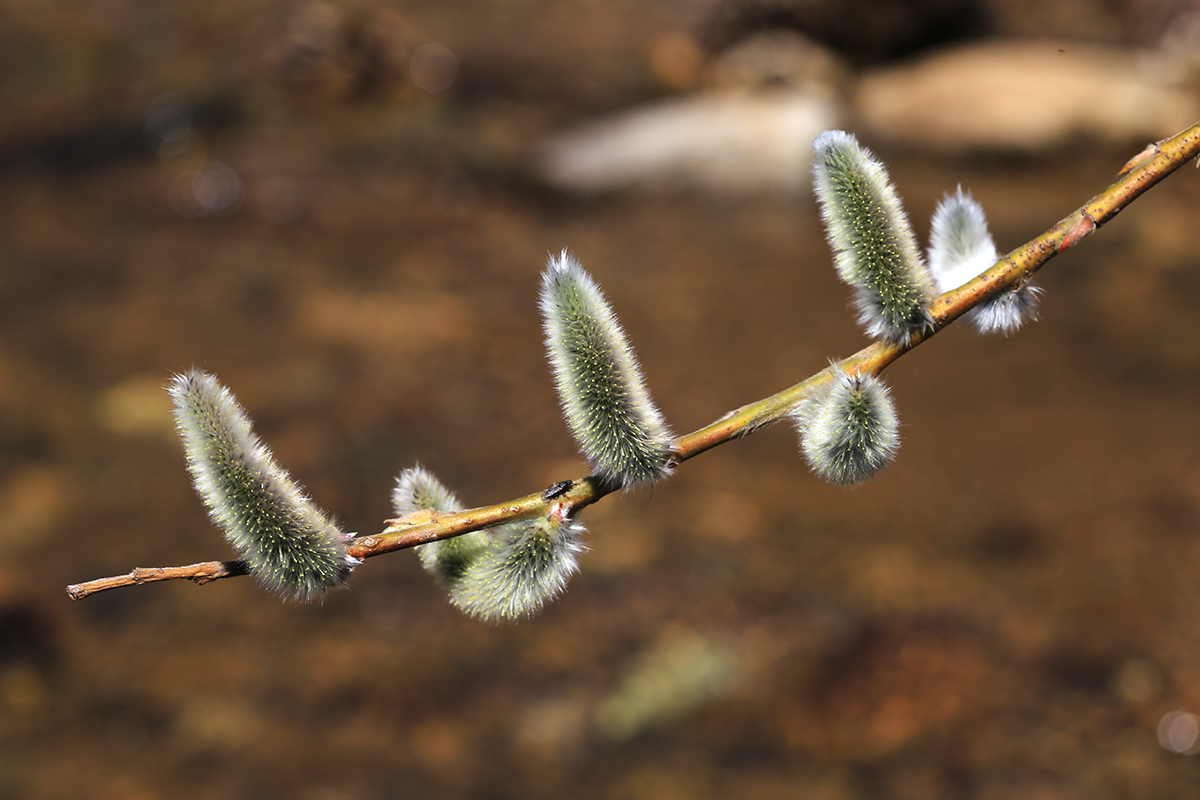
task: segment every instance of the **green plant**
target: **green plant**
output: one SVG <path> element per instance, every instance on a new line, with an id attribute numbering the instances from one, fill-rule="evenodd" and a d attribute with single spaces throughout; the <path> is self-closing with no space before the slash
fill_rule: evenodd
<path id="1" fill-rule="evenodd" d="M 253 435 L 240 405 L 211 377 L 198 372 L 176 378 L 171 389 L 192 475 L 213 518 L 242 558 L 170 568 L 145 568 L 68 587 L 69 596 L 77 599 L 105 589 L 182 577 L 199 583 L 253 573 L 273 591 L 305 598 L 342 583 L 363 559 L 417 545 L 422 562 L 462 610 L 487 619 L 527 616 L 562 590 L 575 568 L 582 529 L 577 518 L 581 509 L 624 487 L 665 478 L 675 466 L 703 452 L 787 417 L 796 423 L 808 461 L 823 478 L 842 483 L 860 483 L 890 461 L 898 447 L 897 422 L 888 392 L 878 378 L 883 368 L 961 316 L 969 316 L 979 330 L 1010 332 L 1033 314 L 1037 293 L 1029 279 L 1048 259 L 1079 242 L 1145 191 L 1200 152 L 1200 123 L 1143 151 L 1122 168 L 1115 183 L 1041 235 L 998 259 L 981 207 L 960 190 L 946 198 L 935 214 L 928 265 L 920 252 L 884 167 L 848 134 L 832 131 L 815 140 L 815 183 L 839 274 L 853 289 L 862 324 L 878 341 L 783 391 L 736 410 L 694 433 L 672 437 L 644 386 L 632 350 L 597 285 L 567 253 L 551 259 L 543 278 L 541 303 L 549 355 L 567 422 L 596 473 L 500 504 L 467 509 L 431 475 L 418 467 L 402 471 L 393 494 L 396 515 L 379 534 L 349 537 L 342 533 L 301 493 Z"/>

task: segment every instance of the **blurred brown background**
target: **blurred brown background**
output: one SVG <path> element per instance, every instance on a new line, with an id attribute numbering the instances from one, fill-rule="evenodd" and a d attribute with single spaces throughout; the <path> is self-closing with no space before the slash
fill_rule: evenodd
<path id="1" fill-rule="evenodd" d="M 788 386 L 865 343 L 835 275 L 806 180 L 728 188 L 698 176 L 704 157 L 669 172 L 585 192 L 546 176 L 540 142 L 626 110 L 732 95 L 821 99 L 821 113 L 860 133 L 889 165 L 922 239 L 943 191 L 969 187 L 987 210 L 1001 251 L 1044 231 L 1099 190 L 1197 91 L 1186 57 L 1196 26 L 1187 3 L 983 2 L 0 2 L 0 798 L 1194 798 L 1200 783 L 1200 179 L 1189 165 L 1042 272 L 1042 320 L 1011 338 L 983 338 L 955 325 L 887 371 L 904 425 L 900 458 L 880 478 L 852 491 L 820 483 L 785 425 L 690 461 L 654 490 L 615 496 L 583 515 L 591 532 L 581 571 L 567 595 L 521 625 L 489 626 L 461 617 L 406 552 L 363 564 L 348 588 L 312 605 L 283 605 L 246 579 L 125 589 L 74 603 L 63 586 L 138 566 L 173 565 L 231 556 L 191 489 L 172 429 L 163 385 L 191 365 L 217 373 L 256 418 L 259 433 L 322 506 L 353 530 L 375 532 L 389 515 L 388 490 L 400 468 L 420 461 L 453 487 L 467 503 L 493 503 L 584 473 L 561 419 L 542 351 L 534 293 L 546 253 L 570 247 L 612 299 L 634 343 L 655 396 L 677 432 Z M 1078 73 L 1097 74 L 1092 56 L 1129 77 L 1132 94 L 1092 120 L 1118 94 L 1110 75 L 1099 84 L 1049 86 L 1051 100 L 1016 93 L 1029 117 L 1056 123 L 1047 137 L 1017 130 L 1002 142 L 937 138 L 946 128 L 873 123 L 867 81 L 953 45 L 1053 36 L 1058 44 L 1038 45 Z M 951 120 L 983 115 L 955 104 L 983 101 L 1013 119 L 998 90 L 937 101 Z M 758 46 L 782 30 L 802 57 L 773 73 L 776 56 Z M 747 78 L 730 52 L 769 53 Z"/>

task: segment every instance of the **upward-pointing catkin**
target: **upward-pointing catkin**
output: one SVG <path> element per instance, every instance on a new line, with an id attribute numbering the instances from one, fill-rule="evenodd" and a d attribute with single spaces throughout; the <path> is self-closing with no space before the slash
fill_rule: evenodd
<path id="1" fill-rule="evenodd" d="M 933 216 L 928 257 L 930 270 L 940 292 L 946 292 L 966 284 L 994 265 L 998 259 L 998 253 L 988 228 L 984 210 L 971 196 L 959 187 L 954 195 L 947 194 L 939 204 Z M 1026 281 L 981 302 L 962 316 L 981 333 L 1000 332 L 1007 334 L 1016 330 L 1026 321 L 1035 317 L 1040 289 Z"/>
<path id="2" fill-rule="evenodd" d="M 481 530 L 421 545 L 415 548 L 424 568 L 435 576 L 443 586 L 449 587 L 462 576 L 464 572 L 492 544 L 489 531 Z M 463 507 L 454 494 L 447 489 L 427 470 L 418 466 L 401 471 L 392 494 L 393 503 L 397 518 L 422 510 L 450 512 L 462 511 Z"/>
<path id="3" fill-rule="evenodd" d="M 543 277 L 540 301 L 549 358 L 566 420 L 587 459 L 600 477 L 621 487 L 665 477 L 672 453 L 671 436 L 658 409 L 653 404 L 624 333 L 600 289 L 575 259 L 564 250 L 559 257 L 551 257 Z"/>
<path id="4" fill-rule="evenodd" d="M 926 269 L 909 222 L 884 166 L 850 134 L 840 131 L 828 131 L 814 140 L 814 184 L 839 276 L 855 289 L 855 304 L 868 333 L 894 343 L 907 344 L 915 334 L 932 324 L 928 306 L 934 295 L 933 285 Z"/>
<path id="5" fill-rule="evenodd" d="M 176 376 L 168 389 L 175 406 L 174 414 L 195 486 L 213 520 L 253 572 L 269 588 L 287 596 L 306 599 L 344 582 L 358 561 L 346 553 L 347 536 L 305 496 L 300 487 L 275 462 L 270 452 L 253 433 L 248 417 L 231 393 L 212 376 L 199 370 Z"/>

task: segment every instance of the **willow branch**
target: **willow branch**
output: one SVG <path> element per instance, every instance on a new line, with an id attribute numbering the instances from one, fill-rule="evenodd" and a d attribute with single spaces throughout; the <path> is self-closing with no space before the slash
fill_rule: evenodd
<path id="1" fill-rule="evenodd" d="M 94 580 L 68 586 L 67 593 L 73 599 L 81 599 L 91 594 L 111 589 L 158 581 L 177 579 L 187 579 L 201 585 L 219 579 L 249 574 L 249 569 L 242 561 L 212 561 L 176 567 L 167 567 L 135 568 L 127 574 Z"/>
<path id="2" fill-rule="evenodd" d="M 1114 217 L 1132 201 L 1200 153 L 1200 122 L 1175 136 L 1146 148 L 1123 167 L 1117 181 L 1044 233 L 1002 257 L 994 266 L 966 285 L 936 297 L 930 310 L 934 325 L 903 346 L 877 342 L 781 392 L 731 412 L 707 426 L 673 441 L 674 463 L 680 463 L 728 441 L 744 437 L 788 415 L 812 390 L 829 381 L 835 367 L 854 373 L 878 373 L 902 355 L 925 341 L 976 305 L 1012 286 L 1026 281 L 1052 257 L 1074 245 Z M 566 507 L 572 514 L 615 490 L 594 478 L 588 477 L 556 484 L 547 490 L 503 503 L 451 513 L 425 511 L 397 520 L 388 520 L 383 532 L 354 538 L 348 545 L 348 555 L 362 559 L 548 513 L 553 506 Z M 109 589 L 161 580 L 186 579 L 201 583 L 250 573 L 241 561 L 216 561 L 171 568 L 138 568 L 125 575 L 94 580 L 66 587 L 69 596 L 76 600 Z"/>

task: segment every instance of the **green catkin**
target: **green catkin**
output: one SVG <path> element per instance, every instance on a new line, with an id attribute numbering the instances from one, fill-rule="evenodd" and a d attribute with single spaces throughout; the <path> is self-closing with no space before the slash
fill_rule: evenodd
<path id="1" fill-rule="evenodd" d="M 451 587 L 472 563 L 478 559 L 491 544 L 492 540 L 487 531 L 476 531 L 428 543 L 415 548 L 424 568 L 436 577 L 444 587 Z M 452 492 L 446 489 L 430 472 L 418 466 L 400 472 L 392 494 L 393 505 L 397 518 L 419 511 L 457 512 L 463 510 L 463 506 Z"/>
<path id="2" fill-rule="evenodd" d="M 546 516 L 502 526 L 495 531 L 495 543 L 465 569 L 460 578 L 450 586 L 450 599 L 453 604 L 469 615 L 489 621 L 516 619 L 533 615 L 546 603 L 560 594 L 578 567 L 577 555 L 585 549 L 579 539 L 584 530 L 582 525 L 566 516 L 566 507 L 556 504 Z"/>
<path id="3" fill-rule="evenodd" d="M 194 484 L 211 517 L 256 576 L 269 588 L 291 598 L 308 599 L 345 582 L 357 561 L 346 553 L 347 536 L 309 499 L 254 434 L 249 419 L 232 394 L 211 375 L 196 370 L 175 377 L 167 389 L 175 405 L 174 415 Z"/>
<path id="4" fill-rule="evenodd" d="M 924 264 L 911 226 L 883 165 L 851 135 L 841 131 L 828 131 L 814 140 L 814 184 L 839 277 L 854 288 L 859 317 L 869 334 L 897 344 L 907 344 L 914 335 L 932 324 L 928 308 L 934 294 L 933 284 Z"/>
<path id="5" fill-rule="evenodd" d="M 566 421 L 598 476 L 620 487 L 661 479 L 669 472 L 673 441 L 661 415 L 651 400 L 626 337 L 598 286 L 565 250 L 559 257 L 550 259 L 542 281 L 540 301 L 549 358 Z"/>
<path id="6" fill-rule="evenodd" d="M 853 485 L 865 481 L 893 460 L 899 446 L 899 423 L 887 388 L 878 378 L 869 374 L 852 376 L 835 366 L 833 381 L 800 407 L 793 417 L 799 432 L 803 451 L 812 469 L 825 480 L 842 485 Z"/>

